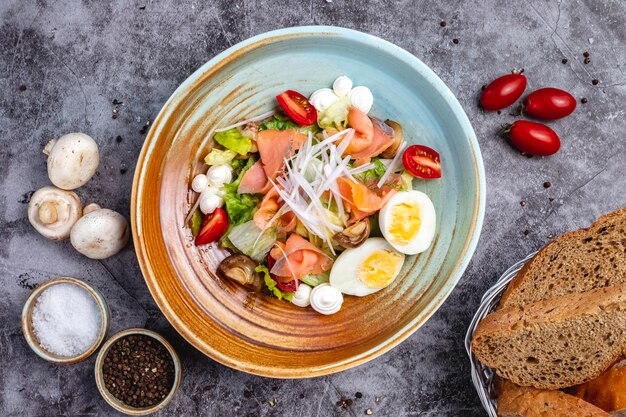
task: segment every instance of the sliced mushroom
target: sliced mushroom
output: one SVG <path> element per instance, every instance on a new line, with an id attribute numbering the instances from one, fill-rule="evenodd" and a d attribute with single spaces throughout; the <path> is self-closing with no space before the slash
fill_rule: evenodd
<path id="1" fill-rule="evenodd" d="M 70 236 L 70 231 L 74 225 L 82 215 L 82 206 L 79 198 L 74 192 L 62 190 L 51 186 L 46 186 L 36 191 L 31 198 L 28 209 L 28 217 L 30 222 L 37 231 L 46 238 L 54 240 L 61 240 Z"/>
<path id="2" fill-rule="evenodd" d="M 360 246 L 369 236 L 371 231 L 370 223 L 368 219 L 364 219 L 353 224 L 342 231 L 334 235 L 333 239 L 341 246 L 345 248 L 352 248 Z"/>
<path id="3" fill-rule="evenodd" d="M 99 153 L 97 143 L 89 136 L 82 133 L 69 133 L 49 142 L 44 148 L 43 153 L 48 155 L 47 165 L 49 177 L 52 183 L 59 188 L 66 190 L 72 190 L 85 184 L 94 175 L 99 164 Z"/>
<path id="4" fill-rule="evenodd" d="M 86 256 L 93 259 L 105 259 L 119 252 L 127 244 L 130 234 L 128 223 L 122 215 L 110 209 L 95 208 L 95 205 L 89 204 L 90 211 L 80 219 L 76 223 L 72 228 L 70 235 L 71 243 L 77 251 Z"/>
<path id="5" fill-rule="evenodd" d="M 396 154 L 402 142 L 403 138 L 403 131 L 401 125 L 394 121 L 390 120 L 386 120 L 385 123 L 393 129 L 394 135 L 394 142 L 384 151 L 380 155 L 382 158 L 389 159 L 393 158 Z"/>
<path id="6" fill-rule="evenodd" d="M 258 264 L 248 256 L 240 254 L 236 254 L 225 258 L 219 265 L 217 269 L 218 274 L 223 278 L 231 279 L 243 285 L 248 286 L 257 291 L 261 289 L 261 275 L 255 270 Z"/>

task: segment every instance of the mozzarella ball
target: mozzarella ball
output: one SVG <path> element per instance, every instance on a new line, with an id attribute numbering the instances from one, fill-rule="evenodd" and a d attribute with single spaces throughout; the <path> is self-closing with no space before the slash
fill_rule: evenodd
<path id="1" fill-rule="evenodd" d="M 216 208 L 220 207 L 224 204 L 223 198 L 216 194 L 209 194 L 203 193 L 200 198 L 201 198 L 199 207 L 203 214 L 210 214 L 214 212 Z"/>
<path id="2" fill-rule="evenodd" d="M 232 180 L 232 168 L 227 165 L 218 165 L 216 166 L 211 166 L 207 173 L 208 182 L 214 186 L 220 186 L 226 183 L 230 183 Z"/>
<path id="3" fill-rule="evenodd" d="M 206 175 L 202 174 L 200 174 L 195 176 L 192 182 L 191 187 L 195 192 L 200 193 L 209 185 L 209 181 Z"/>

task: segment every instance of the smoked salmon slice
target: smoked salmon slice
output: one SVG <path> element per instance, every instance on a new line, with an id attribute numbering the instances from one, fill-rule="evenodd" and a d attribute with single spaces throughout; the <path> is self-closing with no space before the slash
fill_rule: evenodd
<path id="1" fill-rule="evenodd" d="M 292 156 L 295 151 L 297 151 L 306 139 L 306 135 L 295 130 L 296 129 L 278 130 L 268 129 L 258 133 L 256 137 L 256 144 L 258 148 L 260 156 L 260 160 L 254 165 L 261 164 L 255 168 L 255 166 L 251 167 L 244 175 L 238 188 L 238 193 L 267 193 L 271 187 L 268 179 L 274 181 L 281 171 L 284 165 L 284 159 Z M 258 168 L 262 168 L 262 173 Z"/>
<path id="2" fill-rule="evenodd" d="M 372 121 L 373 129 L 373 134 L 371 143 L 361 151 L 351 154 L 352 158 L 355 159 L 355 166 L 359 166 L 370 162 L 371 158 L 379 155 L 394 143 L 393 130 L 382 121 L 377 119 L 369 119 Z"/>
<path id="3" fill-rule="evenodd" d="M 270 254 L 276 261 L 270 272 L 283 282 L 288 282 L 294 279 L 300 279 L 309 274 L 320 274 L 329 270 L 333 263 L 332 259 L 317 247 L 299 235 L 292 233 L 284 244 L 276 243 L 282 246 L 280 249 L 276 247 L 271 250 Z"/>
<path id="4" fill-rule="evenodd" d="M 272 222 L 272 226 L 279 226 L 279 232 L 287 233 L 295 229 L 297 221 L 294 213 L 290 211 L 284 214 L 277 219 L 274 219 L 278 211 L 283 205 L 277 190 L 272 186 L 261 202 L 258 209 L 253 216 L 253 221 L 255 222 L 256 226 L 263 230 L 267 227 L 270 221 Z"/>
<path id="5" fill-rule="evenodd" d="M 355 107 L 350 107 L 348 114 L 348 125 L 354 129 L 355 133 L 349 144 L 345 150 L 343 155 L 353 155 L 362 151 L 370 146 L 372 142 L 374 133 L 374 128 L 371 120 L 367 115 L 367 114 Z"/>
<path id="6" fill-rule="evenodd" d="M 338 178 L 337 181 L 339 192 L 344 200 L 344 205 L 351 215 L 349 219 L 348 223 L 353 223 L 369 216 L 380 210 L 385 203 L 397 192 L 396 188 L 399 188 L 401 181 L 400 175 L 396 174 L 391 174 L 387 183 L 380 188 L 376 188 L 376 184 L 365 184 L 359 181 L 355 183 L 350 179 L 342 177 Z"/>

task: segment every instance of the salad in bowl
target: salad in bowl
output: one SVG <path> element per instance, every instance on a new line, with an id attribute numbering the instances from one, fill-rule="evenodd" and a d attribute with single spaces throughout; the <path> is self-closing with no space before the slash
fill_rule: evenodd
<path id="1" fill-rule="evenodd" d="M 333 314 L 340 310 L 345 296 L 367 296 L 388 287 L 399 274 L 406 256 L 426 251 L 434 239 L 436 228 L 436 211 L 428 195 L 414 188 L 414 179 L 427 180 L 441 177 L 440 155 L 433 149 L 420 145 L 407 146 L 400 123 L 369 115 L 375 97 L 366 86 L 357 86 L 345 75 L 334 80 L 331 88 L 321 88 L 308 97 L 290 89 L 278 95 L 276 110 L 214 130 L 212 148 L 205 155 L 206 171 L 195 175 L 190 185 L 197 198 L 186 219 L 198 246 L 218 243 L 232 253 L 217 266 L 218 275 L 303 308 L 311 308 L 322 314 Z"/>

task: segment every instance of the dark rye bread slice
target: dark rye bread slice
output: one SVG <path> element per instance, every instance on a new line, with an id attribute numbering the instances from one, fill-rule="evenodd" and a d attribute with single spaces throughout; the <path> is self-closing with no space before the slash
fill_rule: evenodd
<path id="1" fill-rule="evenodd" d="M 499 308 L 511 306 L 520 306 L 556 296 L 585 292 L 597 288 L 601 288 L 626 283 L 626 207 L 599 218 L 590 228 L 574 231 L 561 235 L 542 249 L 532 260 L 527 263 L 508 286 L 500 301 Z"/>
<path id="2" fill-rule="evenodd" d="M 533 388 L 512 386 L 501 393 L 498 399 L 498 417 L 611 417 L 610 414 L 595 406 L 580 399 L 560 391 L 548 390 L 541 390 Z"/>
<path id="3" fill-rule="evenodd" d="M 512 306 L 493 312 L 480 322 L 473 336 L 472 345 L 473 352 L 481 362 L 495 370 L 496 374 L 521 386 L 531 386 L 542 389 L 558 389 L 583 383 L 598 376 L 616 361 L 626 350 L 626 285 L 597 289 L 584 293 L 558 297 L 520 307 Z"/>

